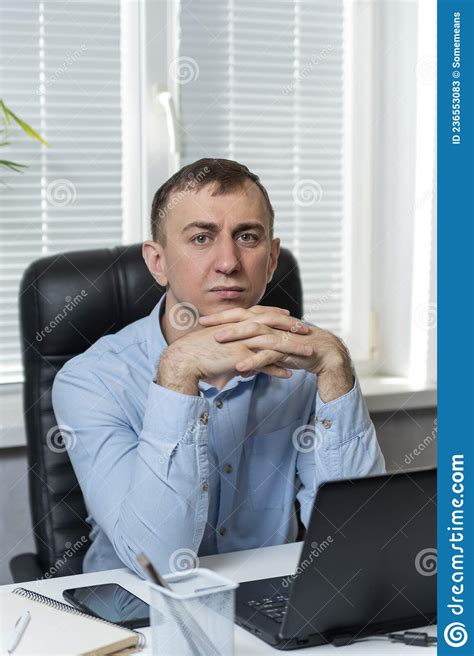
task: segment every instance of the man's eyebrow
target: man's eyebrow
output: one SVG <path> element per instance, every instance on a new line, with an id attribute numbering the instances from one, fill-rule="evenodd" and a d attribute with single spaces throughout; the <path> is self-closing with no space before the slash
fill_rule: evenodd
<path id="1" fill-rule="evenodd" d="M 198 228 L 210 231 L 215 233 L 219 232 L 220 228 L 216 223 L 204 221 L 195 221 L 185 226 L 182 231 L 183 233 L 193 228 Z M 243 222 L 236 225 L 233 231 L 233 234 L 246 230 L 254 229 L 263 232 L 265 231 L 265 227 L 261 223 L 255 222 Z"/>

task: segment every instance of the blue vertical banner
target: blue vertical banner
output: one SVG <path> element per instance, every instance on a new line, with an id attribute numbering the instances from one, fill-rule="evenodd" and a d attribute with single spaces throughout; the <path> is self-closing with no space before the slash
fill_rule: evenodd
<path id="1" fill-rule="evenodd" d="M 438 142 L 438 348 L 439 352 L 438 463 L 438 654 L 474 654 L 474 355 L 474 96 L 474 2 L 470 0 L 438 0 L 438 74 L 437 78 L 438 110 L 437 138 Z"/>

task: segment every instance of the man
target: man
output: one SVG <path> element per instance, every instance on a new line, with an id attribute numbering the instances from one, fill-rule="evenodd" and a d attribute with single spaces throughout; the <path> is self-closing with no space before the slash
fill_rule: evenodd
<path id="1" fill-rule="evenodd" d="M 280 243 L 273 235 L 273 207 L 259 178 L 236 161 L 204 159 L 178 170 L 156 193 L 152 209 L 152 239 L 143 244 L 143 256 L 153 277 L 167 291 L 149 316 L 110 336 L 105 336 L 84 353 L 70 360 L 57 375 L 52 394 L 57 423 L 68 428 L 74 438 L 68 441 L 70 458 L 83 492 L 92 527 L 91 544 L 84 561 L 84 572 L 126 566 L 142 575 L 134 557 L 143 550 L 162 573 L 178 569 L 196 556 L 285 543 L 296 539 L 295 496 L 300 500 L 302 521 L 307 526 L 317 486 L 325 480 L 383 473 L 386 467 L 345 345 L 334 335 L 293 318 L 283 309 L 258 305 L 277 265 Z"/>

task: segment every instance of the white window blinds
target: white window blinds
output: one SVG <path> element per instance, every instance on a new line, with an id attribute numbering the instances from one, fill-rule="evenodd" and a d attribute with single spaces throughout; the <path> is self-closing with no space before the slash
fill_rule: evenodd
<path id="1" fill-rule="evenodd" d="M 0 96 L 13 111 L 38 131 L 51 144 L 48 149 L 24 136 L 15 126 L 11 131 L 12 146 L 0 148 L 0 157 L 29 165 L 22 175 L 0 169 L 0 228 L 1 232 L 0 295 L 0 382 L 13 382 L 21 379 L 21 366 L 18 315 L 18 290 L 22 272 L 31 261 L 45 255 L 64 251 L 115 245 L 122 241 L 122 180 L 120 50 L 120 0 L 91 1 L 21 0 L 0 0 Z"/>
<path id="2" fill-rule="evenodd" d="M 343 210 L 344 188 L 343 156 L 344 100 L 343 96 L 344 16 L 342 0 L 319 1 L 315 0 L 229 0 L 225 1 L 195 0 L 182 3 L 179 18 L 179 56 L 172 66 L 180 93 L 179 114 L 181 125 L 180 147 L 182 163 L 186 164 L 201 157 L 225 157 L 242 162 L 259 175 L 269 194 L 275 209 L 275 235 L 297 256 L 303 281 L 305 319 L 340 334 L 343 321 Z"/>

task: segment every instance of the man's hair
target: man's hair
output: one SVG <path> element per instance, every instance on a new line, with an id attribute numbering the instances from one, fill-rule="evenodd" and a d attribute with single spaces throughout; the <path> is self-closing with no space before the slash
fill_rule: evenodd
<path id="1" fill-rule="evenodd" d="M 251 180 L 260 190 L 263 195 L 269 219 L 269 237 L 273 238 L 273 231 L 274 211 L 267 192 L 257 175 L 253 173 L 244 165 L 232 160 L 224 159 L 203 158 L 183 167 L 169 178 L 156 192 L 152 203 L 151 216 L 151 227 L 152 239 L 166 245 L 166 237 L 164 227 L 166 217 L 169 212 L 188 191 L 196 191 L 210 184 L 216 187 L 211 195 L 218 195 L 225 194 L 245 184 L 247 180 Z M 172 193 L 177 195 L 171 199 Z"/>

